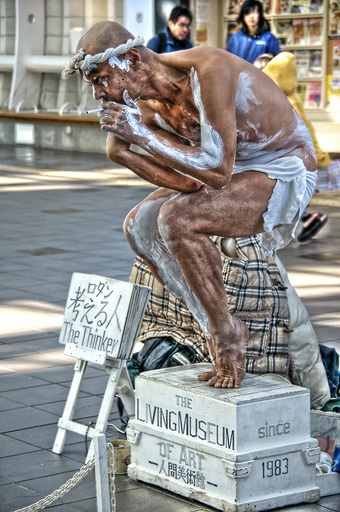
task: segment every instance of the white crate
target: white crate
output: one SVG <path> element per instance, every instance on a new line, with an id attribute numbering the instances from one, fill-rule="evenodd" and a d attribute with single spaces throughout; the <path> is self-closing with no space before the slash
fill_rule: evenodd
<path id="1" fill-rule="evenodd" d="M 316 464 L 321 454 L 317 441 L 310 437 L 309 392 L 302 388 L 251 375 L 246 376 L 239 390 L 224 390 L 212 388 L 205 383 L 197 382 L 197 373 L 210 366 L 204 364 L 145 372 L 136 379 L 136 417 L 129 422 L 127 434 L 131 447 L 131 463 L 128 468 L 128 475 L 132 478 L 151 483 L 224 511 L 239 512 L 260 511 L 305 502 L 313 502 L 319 500 L 319 490 L 316 484 Z M 193 425 L 197 425 L 197 434 L 192 431 Z"/>
<path id="2" fill-rule="evenodd" d="M 315 440 L 277 448 L 273 451 L 268 449 L 230 457 L 230 453 L 214 447 L 210 448 L 186 439 L 178 434 L 163 433 L 132 419 L 127 430 L 127 438 L 131 445 L 131 462 L 127 469 L 130 478 L 150 483 L 224 511 L 233 512 L 249 512 L 253 510 L 260 511 L 306 502 L 318 501 L 320 496 L 316 481 L 316 463 L 319 459 L 320 450 Z"/>
<path id="3" fill-rule="evenodd" d="M 178 432 L 184 437 L 209 446 L 223 447 L 236 453 L 253 451 L 305 441 L 310 438 L 310 401 L 309 390 L 289 384 L 253 375 L 247 374 L 239 389 L 220 389 L 208 386 L 206 382 L 197 381 L 197 374 L 211 367 L 205 363 L 143 372 L 136 380 L 136 419 L 151 427 L 169 432 Z"/>

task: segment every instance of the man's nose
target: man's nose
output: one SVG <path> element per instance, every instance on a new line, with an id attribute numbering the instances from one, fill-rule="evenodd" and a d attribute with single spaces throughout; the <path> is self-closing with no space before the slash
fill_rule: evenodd
<path id="1" fill-rule="evenodd" d="M 105 92 L 104 91 L 101 87 L 97 85 L 97 86 L 92 85 L 93 91 L 93 96 L 95 100 L 99 100 L 105 96 Z"/>

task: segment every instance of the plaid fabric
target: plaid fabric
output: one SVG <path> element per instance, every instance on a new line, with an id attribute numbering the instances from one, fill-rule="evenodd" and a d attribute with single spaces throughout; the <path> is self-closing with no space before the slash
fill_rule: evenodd
<path id="1" fill-rule="evenodd" d="M 282 281 L 274 256 L 266 258 L 256 236 L 235 239 L 239 259 L 228 259 L 221 248 L 221 238 L 215 237 L 211 238 L 221 253 L 223 277 L 228 298 L 229 310 L 235 316 L 245 321 L 249 329 L 250 335 L 247 350 L 247 372 L 257 374 L 272 373 L 288 375 L 289 312 L 286 289 Z M 182 344 L 193 346 L 201 362 L 210 360 L 207 343 L 198 323 L 185 306 L 166 290 L 152 275 L 142 258 L 137 257 L 129 281 L 151 287 L 152 291 L 137 341 L 142 342 L 152 337 L 169 336 Z"/>
<path id="2" fill-rule="evenodd" d="M 340 190 L 340 160 L 334 160 L 326 167 L 317 169 L 317 173 L 318 173 L 317 177 L 316 190 L 321 192 L 323 191 L 336 190 Z"/>

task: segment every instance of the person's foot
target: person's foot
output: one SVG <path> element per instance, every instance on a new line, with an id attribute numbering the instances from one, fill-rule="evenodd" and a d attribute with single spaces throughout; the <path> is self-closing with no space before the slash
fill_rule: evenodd
<path id="1" fill-rule="evenodd" d="M 305 212 L 302 218 L 303 222 L 303 228 L 297 237 L 298 242 L 306 242 L 315 236 L 326 223 L 328 219 L 326 215 L 316 212 Z"/>
<path id="2" fill-rule="evenodd" d="M 240 320 L 233 318 L 233 327 L 228 336 L 214 338 L 215 356 L 214 363 L 210 371 L 200 373 L 197 380 L 204 381 L 208 381 L 208 385 L 218 388 L 238 388 L 245 375 L 246 367 L 246 349 L 249 333 L 247 326 Z"/>
<path id="3" fill-rule="evenodd" d="M 212 363 L 211 369 L 208 371 L 200 373 L 197 378 L 198 378 L 199 381 L 208 381 L 212 378 L 217 375 L 217 369 L 215 365 L 213 364 Z"/>
<path id="4" fill-rule="evenodd" d="M 217 369 L 215 365 L 215 350 L 212 341 L 211 337 L 210 336 L 206 338 L 209 350 L 211 362 L 212 362 L 211 370 L 198 374 L 198 380 L 201 381 L 207 381 L 211 379 L 212 377 L 216 375 L 217 371 Z"/>

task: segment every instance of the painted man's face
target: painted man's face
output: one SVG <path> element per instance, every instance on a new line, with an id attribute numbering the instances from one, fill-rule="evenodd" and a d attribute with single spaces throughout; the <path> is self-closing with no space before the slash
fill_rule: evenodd
<path id="1" fill-rule="evenodd" d="M 123 94 L 124 90 L 129 88 L 130 81 L 129 76 L 129 71 L 125 69 L 121 69 L 116 66 L 113 66 L 107 61 L 98 65 L 84 78 L 92 84 L 93 91 L 93 95 L 96 100 L 109 101 L 114 101 L 120 103 L 124 103 L 123 98 Z"/>

